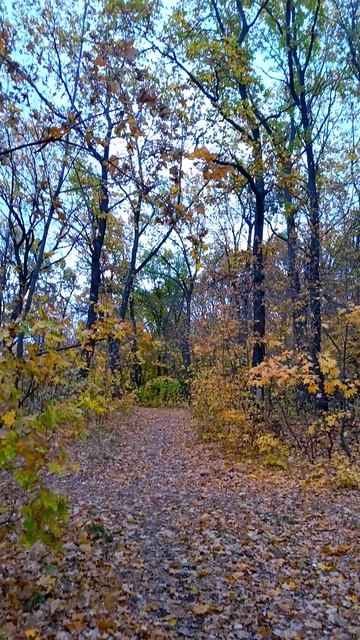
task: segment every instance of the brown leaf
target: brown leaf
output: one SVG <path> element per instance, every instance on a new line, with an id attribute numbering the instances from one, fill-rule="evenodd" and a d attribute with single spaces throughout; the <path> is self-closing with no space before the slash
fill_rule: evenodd
<path id="1" fill-rule="evenodd" d="M 199 159 L 207 161 L 205 162 L 210 162 L 214 160 L 217 156 L 218 154 L 210 152 L 206 148 L 200 147 L 199 147 L 189 154 L 187 155 L 188 159 Z"/>
<path id="2" fill-rule="evenodd" d="M 106 60 L 100 56 L 97 56 L 94 61 L 94 65 L 95 65 L 98 67 L 105 67 L 107 64 Z"/>
<path id="3" fill-rule="evenodd" d="M 195 605 L 194 605 L 192 609 L 195 614 L 198 615 L 205 615 L 214 611 L 214 606 L 210 603 L 199 603 Z"/>
<path id="4" fill-rule="evenodd" d="M 341 545 L 335 546 L 327 545 L 323 547 L 322 548 L 323 553 L 327 555 L 338 556 L 346 555 L 352 548 L 352 546 L 351 545 L 343 544 L 339 544 Z"/>

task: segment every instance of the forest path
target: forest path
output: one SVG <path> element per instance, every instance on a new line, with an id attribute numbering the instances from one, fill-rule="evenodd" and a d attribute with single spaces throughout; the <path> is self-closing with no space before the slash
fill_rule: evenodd
<path id="1" fill-rule="evenodd" d="M 40 544 L 28 551 L 19 550 L 6 576 L 2 620 L 4 638 L 124 638 L 160 640 L 166 638 L 224 639 L 317 638 L 345 639 L 360 638 L 359 607 L 360 590 L 359 553 L 360 498 L 358 494 L 310 488 L 286 473 L 257 469 L 225 459 L 217 448 L 197 442 L 188 410 L 136 409 L 128 418 L 96 430 L 84 441 L 75 443 L 74 450 L 80 468 L 59 479 L 58 486 L 68 493 L 71 507 L 70 527 L 63 555 L 49 554 Z M 19 579 L 23 593 L 11 586 Z M 23 635 L 27 629 L 40 635 Z"/>

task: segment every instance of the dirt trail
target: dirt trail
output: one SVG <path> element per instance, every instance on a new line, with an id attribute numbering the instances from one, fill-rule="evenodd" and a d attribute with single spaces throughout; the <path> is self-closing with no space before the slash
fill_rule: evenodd
<path id="1" fill-rule="evenodd" d="M 360 497 L 354 492 L 337 492 L 304 487 L 300 481 L 279 472 L 259 471 L 224 459 L 216 448 L 197 442 L 188 411 L 181 410 L 138 409 L 126 420 L 95 432 L 73 448 L 80 469 L 59 479 L 59 487 L 68 493 L 71 506 L 71 520 L 63 555 L 50 554 L 39 545 L 26 552 L 4 541 L 0 549 L 7 566 L 3 570 L 0 624 L 4 638 L 119 638 L 148 639 L 177 638 L 214 639 L 329 638 L 336 640 L 360 638 L 359 515 Z"/>

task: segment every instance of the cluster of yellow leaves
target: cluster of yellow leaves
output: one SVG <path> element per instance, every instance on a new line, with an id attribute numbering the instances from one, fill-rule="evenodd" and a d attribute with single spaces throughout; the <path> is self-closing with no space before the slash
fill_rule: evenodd
<path id="1" fill-rule="evenodd" d="M 349 489 L 360 489 L 360 466 L 350 461 L 344 454 L 337 453 L 332 457 L 331 466 L 335 473 L 334 483 L 337 487 Z"/>
<path id="2" fill-rule="evenodd" d="M 262 457 L 263 463 L 267 466 L 273 467 L 286 468 L 287 466 L 289 454 L 289 447 L 285 444 L 281 442 L 279 438 L 270 433 L 267 433 L 260 435 L 256 438 L 256 444 Z"/>
<path id="3" fill-rule="evenodd" d="M 211 370 L 200 374 L 192 384 L 192 405 L 200 435 L 203 439 L 220 441 L 231 452 L 258 458 L 267 466 L 286 468 L 289 455 L 289 447 L 273 434 L 268 432 L 264 423 L 258 419 L 254 398 L 251 392 L 245 390 L 245 376 L 234 377 L 225 381 L 221 374 Z"/>
<path id="4" fill-rule="evenodd" d="M 20 359 L 9 349 L 4 349 L 0 363 L 0 469 L 5 469 L 22 490 L 24 498 L 22 510 L 23 537 L 25 542 L 32 543 L 39 539 L 47 544 L 56 545 L 61 534 L 61 525 L 66 519 L 66 503 L 62 496 L 53 494 L 45 488 L 44 474 L 62 474 L 65 460 L 64 442 L 82 432 L 89 423 L 99 419 L 118 406 L 119 402 L 112 397 L 112 382 L 107 370 L 106 350 L 99 349 L 95 356 L 94 366 L 85 377 L 77 372 L 85 368 L 86 347 L 91 339 L 107 338 L 110 325 L 107 315 L 90 336 L 84 331 L 76 349 L 62 349 L 64 342 L 64 324 L 44 317 L 41 311 L 37 321 L 28 320 L 24 357 Z M 9 326 L 3 329 L 3 338 L 11 343 L 19 328 Z M 124 329 L 117 323 L 115 327 L 111 326 L 111 336 L 124 336 Z M 4 503 L 3 512 L 7 508 Z"/>
<path id="5" fill-rule="evenodd" d="M 248 383 L 249 387 L 265 387 L 273 385 L 279 389 L 294 388 L 300 384 L 305 385 L 309 393 L 316 393 L 318 389 L 316 378 L 312 372 L 310 360 L 305 355 L 299 358 L 297 354 L 292 351 L 283 351 L 280 355 L 265 359 L 259 366 L 252 368 L 249 372 Z"/>

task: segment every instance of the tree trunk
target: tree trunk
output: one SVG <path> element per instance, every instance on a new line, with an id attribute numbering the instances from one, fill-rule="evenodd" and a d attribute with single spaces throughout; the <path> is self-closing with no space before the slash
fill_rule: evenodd
<path id="1" fill-rule="evenodd" d="M 192 299 L 193 287 L 189 287 L 191 288 L 187 291 L 185 303 L 186 307 L 185 312 L 185 330 L 183 338 L 182 350 L 182 354 L 183 364 L 185 370 L 186 378 L 188 378 L 191 365 L 191 349 L 190 345 L 191 325 L 191 305 Z"/>
<path id="2" fill-rule="evenodd" d="M 300 351 L 304 349 L 305 345 L 305 315 L 304 301 L 301 295 L 301 288 L 298 264 L 297 237 L 295 218 L 296 213 L 292 211 L 288 214 L 287 221 L 287 241 L 288 263 L 289 290 L 291 299 L 292 319 L 292 325 L 293 345 L 294 349 Z"/>
<path id="3" fill-rule="evenodd" d="M 263 179 L 257 180 L 257 189 L 255 195 L 255 215 L 253 245 L 253 334 L 254 340 L 252 362 L 253 367 L 257 366 L 264 360 L 265 354 L 265 303 L 264 276 L 264 269 L 263 248 L 262 248 L 264 224 L 265 208 L 265 192 Z"/>
<path id="4" fill-rule="evenodd" d="M 124 321 L 126 316 L 129 303 L 129 300 L 133 290 L 136 274 L 136 264 L 139 245 L 140 235 L 139 228 L 140 210 L 135 211 L 133 243 L 130 262 L 126 277 L 121 301 L 118 312 L 120 321 Z M 118 338 L 110 339 L 109 348 L 109 363 L 112 374 L 115 375 L 120 366 L 120 341 Z"/>
<path id="5" fill-rule="evenodd" d="M 141 383 L 141 366 L 138 359 L 137 354 L 138 349 L 137 336 L 137 327 L 135 309 L 134 293 L 132 292 L 129 302 L 129 309 L 132 325 L 133 331 L 131 347 L 131 377 L 132 385 L 135 389 L 139 387 Z"/>
<path id="6" fill-rule="evenodd" d="M 317 395 L 317 405 L 320 410 L 327 410 L 328 403 L 324 388 L 324 377 L 320 369 L 319 356 L 321 349 L 321 293 L 320 270 L 320 227 L 318 195 L 316 181 L 316 171 L 314 158 L 312 144 L 307 143 L 305 148 L 307 161 L 307 181 L 310 209 L 309 213 L 310 233 L 309 258 L 307 272 L 307 276 L 309 287 L 310 329 L 310 355 L 312 360 L 314 372 L 319 381 L 319 392 Z M 309 127 L 304 127 L 305 131 L 309 132 Z"/>
<path id="7" fill-rule="evenodd" d="M 99 213 L 101 214 L 96 216 L 96 226 L 91 256 L 91 274 L 90 283 L 89 302 L 87 318 L 87 329 L 91 329 L 97 318 L 96 306 L 99 301 L 99 296 L 101 280 L 101 255 L 105 237 L 109 207 L 108 182 L 108 167 L 107 162 L 109 158 L 109 144 L 104 150 L 101 174 L 101 182 L 99 204 Z"/>

